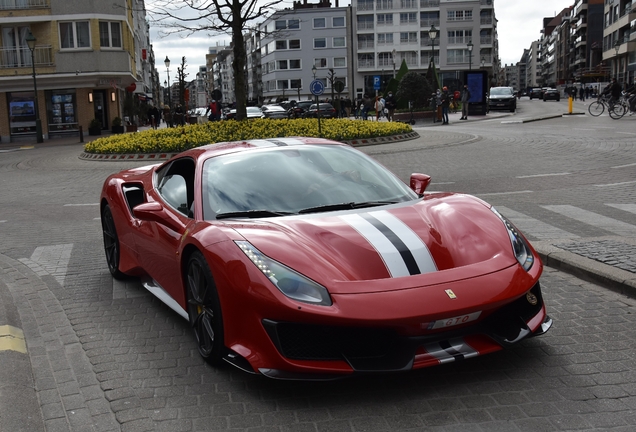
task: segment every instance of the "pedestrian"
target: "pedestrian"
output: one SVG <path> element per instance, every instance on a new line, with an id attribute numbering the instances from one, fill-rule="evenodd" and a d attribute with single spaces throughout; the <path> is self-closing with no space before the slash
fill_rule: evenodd
<path id="1" fill-rule="evenodd" d="M 219 120 L 220 116 L 220 107 L 217 101 L 213 99 L 208 106 L 206 110 L 206 116 L 208 116 L 208 120 L 210 121 L 214 121 Z M 209 117 L 208 115 L 209 112 Z"/>
<path id="2" fill-rule="evenodd" d="M 362 112 L 362 116 L 363 120 L 367 120 L 368 118 L 368 112 L 372 109 L 373 105 L 373 100 L 366 94 L 363 95 L 362 104 L 363 105 Z"/>
<path id="3" fill-rule="evenodd" d="M 579 90 L 579 99 L 582 101 L 586 100 L 585 99 L 585 94 L 583 85 L 582 84 Z"/>
<path id="4" fill-rule="evenodd" d="M 150 118 L 152 128 L 156 130 L 159 125 L 160 119 L 160 115 L 159 111 L 156 106 L 153 105 L 149 110 L 148 114 Z"/>
<path id="5" fill-rule="evenodd" d="M 344 106 L 345 114 L 346 118 L 350 118 L 351 114 L 352 106 L 352 102 L 350 98 L 348 97 L 344 99 Z"/>
<path id="6" fill-rule="evenodd" d="M 471 94 L 466 83 L 464 86 L 460 96 L 460 100 L 462 104 L 462 116 L 459 120 L 467 120 L 469 101 L 471 97 Z"/>
<path id="7" fill-rule="evenodd" d="M 386 99 L 385 100 L 385 106 L 387 110 L 387 117 L 388 121 L 393 121 L 394 113 L 396 106 L 396 101 L 392 91 L 389 91 Z"/>
<path id="8" fill-rule="evenodd" d="M 437 97 L 436 93 L 432 93 L 431 95 L 430 102 L 430 108 L 432 109 L 433 115 L 433 123 L 436 123 L 437 119 Z"/>
<path id="9" fill-rule="evenodd" d="M 177 125 L 182 126 L 186 125 L 185 124 L 185 115 L 183 108 L 181 104 L 177 104 L 177 105 L 174 111 L 174 119 Z"/>
<path id="10" fill-rule="evenodd" d="M 450 103 L 450 97 L 447 86 L 444 86 L 443 89 L 441 96 L 442 118 L 442 123 L 443 125 L 447 125 L 449 124 L 449 120 L 448 116 Z"/>

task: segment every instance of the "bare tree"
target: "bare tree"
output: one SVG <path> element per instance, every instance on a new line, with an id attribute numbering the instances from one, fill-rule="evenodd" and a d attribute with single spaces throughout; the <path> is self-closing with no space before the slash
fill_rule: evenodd
<path id="1" fill-rule="evenodd" d="M 197 32 L 205 32 L 211 34 L 227 33 L 231 35 L 232 41 L 233 58 L 232 67 L 235 82 L 236 116 L 238 121 L 246 118 L 247 91 L 246 86 L 246 71 L 247 55 L 244 42 L 243 31 L 247 29 L 250 22 L 263 20 L 269 13 L 273 12 L 273 7 L 284 0 L 154 0 L 147 10 L 157 26 L 162 27 L 167 34 L 179 33 L 190 34 Z"/>
<path id="2" fill-rule="evenodd" d="M 185 100 L 185 90 L 186 84 L 185 79 L 189 74 L 185 73 L 186 63 L 186 57 L 183 55 L 180 67 L 177 68 L 177 76 L 179 88 L 180 100 L 180 104 L 185 108 L 187 108 L 187 102 L 190 102 Z"/>

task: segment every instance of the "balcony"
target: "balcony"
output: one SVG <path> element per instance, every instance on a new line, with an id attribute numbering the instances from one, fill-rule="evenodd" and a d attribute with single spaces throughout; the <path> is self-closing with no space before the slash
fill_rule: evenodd
<path id="1" fill-rule="evenodd" d="M 49 8 L 48 0 L 0 0 L 0 10 L 11 10 L 34 9 Z"/>
<path id="2" fill-rule="evenodd" d="M 360 69 L 365 68 L 373 68 L 375 67 L 375 63 L 373 59 L 369 59 L 371 60 L 358 60 L 358 66 Z"/>
<path id="3" fill-rule="evenodd" d="M 358 49 L 373 49 L 374 47 L 374 41 L 358 41 Z"/>
<path id="4" fill-rule="evenodd" d="M 493 0 L 480 0 L 480 5 L 488 6 L 492 6 L 493 4 Z"/>
<path id="5" fill-rule="evenodd" d="M 492 16 L 483 16 L 481 17 L 480 18 L 480 25 L 491 25 L 493 24 L 493 20 Z"/>
<path id="6" fill-rule="evenodd" d="M 420 0 L 420 8 L 434 8 L 439 7 L 440 1 L 438 0 Z"/>
<path id="7" fill-rule="evenodd" d="M 490 45 L 493 43 L 492 40 L 492 36 L 481 36 L 480 39 L 480 44 L 483 45 Z"/>
<path id="8" fill-rule="evenodd" d="M 440 25 L 440 20 L 438 19 L 421 19 L 420 22 L 420 27 L 428 29 L 429 28 L 433 25 L 437 26 L 438 28 Z"/>
<path id="9" fill-rule="evenodd" d="M 19 48 L 0 48 L 0 68 L 4 69 L 9 68 L 32 68 L 31 55 L 31 50 L 27 47 L 21 47 Z M 36 67 L 53 65 L 52 58 L 52 46 L 36 46 L 33 54 Z"/>
<path id="10" fill-rule="evenodd" d="M 357 25 L 358 30 L 373 30 L 374 28 L 374 24 L 371 20 L 371 22 L 366 22 L 362 21 L 364 22 L 358 22 Z"/>

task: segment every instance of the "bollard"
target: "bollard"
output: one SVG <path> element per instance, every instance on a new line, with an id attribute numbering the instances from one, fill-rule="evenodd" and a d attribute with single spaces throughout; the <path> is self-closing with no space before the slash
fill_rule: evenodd
<path id="1" fill-rule="evenodd" d="M 568 114 L 572 114 L 573 112 L 573 98 L 570 96 L 568 99 Z"/>
<path id="2" fill-rule="evenodd" d="M 80 124 L 79 129 L 80 144 L 81 143 L 85 142 L 84 141 L 83 132 L 83 128 Z"/>

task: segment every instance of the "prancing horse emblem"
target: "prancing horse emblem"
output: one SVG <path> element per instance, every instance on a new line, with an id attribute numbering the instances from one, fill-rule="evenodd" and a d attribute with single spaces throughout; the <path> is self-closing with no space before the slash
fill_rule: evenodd
<path id="1" fill-rule="evenodd" d="M 454 292 L 450 289 L 446 289 L 445 291 L 449 298 L 451 299 L 455 299 L 457 298 Z"/>

